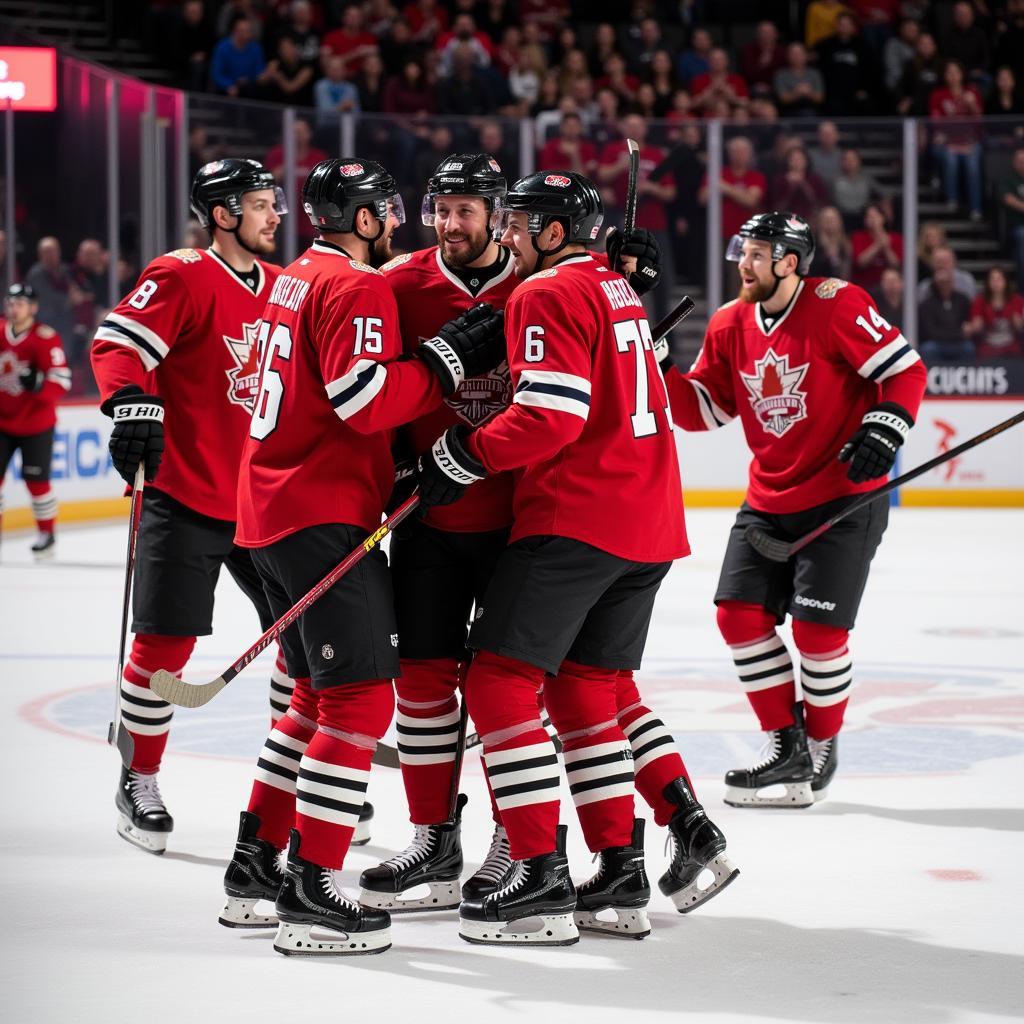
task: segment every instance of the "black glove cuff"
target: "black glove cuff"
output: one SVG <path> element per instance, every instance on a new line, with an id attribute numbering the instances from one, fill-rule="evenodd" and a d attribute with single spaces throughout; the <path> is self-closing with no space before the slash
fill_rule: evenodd
<path id="1" fill-rule="evenodd" d="M 470 453 L 463 442 L 464 429 L 454 425 L 436 440 L 431 449 L 431 457 L 439 469 L 457 485 L 467 486 L 487 476 L 487 471 L 483 464 Z"/>
<path id="2" fill-rule="evenodd" d="M 105 403 L 109 408 L 108 414 L 116 423 L 130 421 L 151 421 L 163 423 L 165 410 L 163 400 L 160 396 L 147 395 L 137 386 L 131 385 L 119 390 Z"/>
<path id="3" fill-rule="evenodd" d="M 914 424 L 914 419 L 906 409 L 894 402 L 883 402 L 866 413 L 862 420 L 862 426 L 870 428 L 882 428 L 888 431 L 898 438 L 898 443 L 903 444 Z"/>
<path id="4" fill-rule="evenodd" d="M 459 355 L 451 345 L 439 335 L 422 341 L 415 354 L 425 362 L 439 379 L 443 394 L 447 397 L 454 393 L 466 377 L 465 368 Z"/>

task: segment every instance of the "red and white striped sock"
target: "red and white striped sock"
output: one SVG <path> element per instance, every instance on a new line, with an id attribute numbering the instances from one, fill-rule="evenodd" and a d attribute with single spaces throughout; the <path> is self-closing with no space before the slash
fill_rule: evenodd
<path id="1" fill-rule="evenodd" d="M 54 490 L 49 482 L 44 482 L 25 480 L 26 486 L 30 494 L 33 514 L 38 530 L 43 533 L 53 533 L 58 510 L 58 503 Z"/>
<path id="2" fill-rule="evenodd" d="M 271 725 L 275 724 L 287 712 L 295 685 L 295 680 L 289 675 L 282 648 L 278 645 L 275 666 L 271 673 L 269 698 L 271 718 Z"/>

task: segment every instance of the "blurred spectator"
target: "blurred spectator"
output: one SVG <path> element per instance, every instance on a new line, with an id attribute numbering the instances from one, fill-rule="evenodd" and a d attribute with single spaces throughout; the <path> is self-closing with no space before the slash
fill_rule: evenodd
<path id="1" fill-rule="evenodd" d="M 839 132 L 833 121 L 821 121 L 818 125 L 816 133 L 817 143 L 809 152 L 812 170 L 820 177 L 830 192 L 842 169 L 842 154 L 839 144 Z"/>
<path id="2" fill-rule="evenodd" d="M 287 198 L 291 210 L 302 211 L 302 186 L 306 178 L 316 164 L 327 158 L 327 153 L 313 145 L 313 131 L 309 123 L 303 118 L 296 118 L 294 125 L 294 144 L 295 194 Z M 283 145 L 278 144 L 267 153 L 264 164 L 283 187 L 285 179 L 285 157 Z M 296 214 L 298 237 L 307 245 L 314 237 L 312 224 L 304 214 Z"/>
<path id="3" fill-rule="evenodd" d="M 620 54 L 613 54 L 606 61 L 603 76 L 597 79 L 595 83 L 598 88 L 604 87 L 612 89 L 618 96 L 620 104 L 632 103 L 635 97 L 639 82 L 636 76 L 629 74 L 625 60 Z"/>
<path id="4" fill-rule="evenodd" d="M 971 315 L 971 298 L 955 288 L 951 262 L 939 259 L 942 250 L 936 253 L 934 276 L 927 284 L 924 298 L 919 301 L 918 320 L 919 350 L 926 362 L 957 361 L 973 360 L 974 356 L 974 346 L 966 336 L 966 327 Z"/>
<path id="5" fill-rule="evenodd" d="M 208 140 L 207 127 L 201 124 L 193 124 L 189 130 L 188 142 L 189 148 L 189 181 L 191 182 L 200 168 L 207 163 L 217 158 L 216 148 L 209 145 Z"/>
<path id="6" fill-rule="evenodd" d="M 981 220 L 982 189 L 981 148 L 978 138 L 978 124 L 962 123 L 962 119 L 980 117 L 983 105 L 980 93 L 974 85 L 965 85 L 963 68 L 958 61 L 950 60 L 945 63 L 943 76 L 944 86 L 933 91 L 928 110 L 934 122 L 947 122 L 934 125 L 933 146 L 941 167 L 943 188 L 948 208 L 952 211 L 958 207 L 960 169 L 963 169 L 968 200 L 969 214 L 972 220 Z"/>
<path id="7" fill-rule="evenodd" d="M 82 297 L 71 279 L 68 266 L 61 260 L 61 247 L 57 237 L 45 236 L 37 243 L 37 261 L 25 275 L 25 282 L 35 290 L 39 304 L 38 320 L 54 328 L 65 342 L 74 337 L 74 317 L 73 308 Z"/>
<path id="8" fill-rule="evenodd" d="M 396 8 L 392 5 L 391 0 L 366 0 L 364 11 L 364 28 L 378 40 L 390 33 L 392 26 L 399 18 Z"/>
<path id="9" fill-rule="evenodd" d="M 1007 66 L 1002 66 L 996 71 L 993 88 L 985 105 L 985 114 L 997 116 L 1019 116 L 1024 113 L 1024 99 L 1018 86 L 1017 78 L 1013 69 Z M 1008 126 L 1010 134 L 1016 126 Z M 990 126 L 990 129 L 998 130 L 998 126 Z"/>
<path id="10" fill-rule="evenodd" d="M 774 103 L 769 99 L 757 97 L 752 99 L 749 109 L 751 123 L 745 130 L 754 143 L 757 152 L 770 152 L 775 145 L 778 136 L 780 132 L 778 110 Z"/>
<path id="11" fill-rule="evenodd" d="M 358 112 L 360 108 L 360 100 L 358 87 L 347 79 L 345 59 L 339 55 L 331 55 L 325 59 L 325 76 L 316 82 L 313 90 L 315 106 L 317 111 L 316 120 L 319 129 L 329 129 L 339 124 L 341 114 Z"/>
<path id="12" fill-rule="evenodd" d="M 560 90 L 563 95 L 567 94 L 573 82 L 590 77 L 586 58 L 582 50 L 576 49 L 570 49 L 563 56 L 558 69 Z"/>
<path id="13" fill-rule="evenodd" d="M 930 277 L 933 270 L 934 253 L 939 249 L 948 247 L 947 237 L 944 228 L 941 223 L 934 221 L 928 221 L 921 224 L 919 228 L 917 244 L 917 275 L 918 281 L 923 281 L 926 277 Z"/>
<path id="14" fill-rule="evenodd" d="M 771 92 L 774 86 L 774 75 L 785 64 L 785 50 L 780 42 L 778 29 L 772 21 L 764 20 L 758 23 L 754 39 L 741 50 L 739 69 L 752 92 L 756 91 Z"/>
<path id="15" fill-rule="evenodd" d="M 228 0 L 221 5 L 216 17 L 215 31 L 218 36 L 228 36 L 236 20 L 240 17 L 249 19 L 254 39 L 262 40 L 262 20 L 258 17 L 253 0 Z"/>
<path id="16" fill-rule="evenodd" d="M 841 164 L 841 174 L 835 180 L 833 187 L 835 202 L 843 216 L 848 231 L 857 230 L 861 225 L 865 208 L 870 201 L 884 202 L 884 194 L 873 177 L 863 169 L 860 154 L 856 149 L 848 148 L 842 151 Z"/>
<path id="17" fill-rule="evenodd" d="M 674 248 L 680 275 L 685 280 L 703 281 L 705 265 L 704 213 L 698 198 L 703 179 L 706 156 L 702 143 L 701 132 L 698 122 L 691 119 L 682 123 L 669 134 L 674 144 L 663 162 L 651 172 L 651 179 L 658 181 L 666 174 L 671 174 L 676 186 L 676 198 L 670 207 Z"/>
<path id="18" fill-rule="evenodd" d="M 207 247 L 210 243 L 209 235 L 206 228 L 203 227 L 198 220 L 190 218 L 187 223 L 182 241 L 182 248 L 202 249 Z"/>
<path id="19" fill-rule="evenodd" d="M 977 293 L 977 283 L 973 276 L 958 267 L 955 253 L 948 247 L 935 248 L 932 255 L 931 276 L 919 281 L 916 297 L 920 303 L 928 294 L 935 280 L 949 278 L 956 291 L 966 296 L 968 300 L 973 300 Z"/>
<path id="20" fill-rule="evenodd" d="M 900 87 L 907 67 L 915 57 L 917 42 L 920 36 L 920 25 L 917 20 L 908 17 L 900 20 L 897 33 L 886 41 L 883 52 L 884 80 L 886 91 L 893 96 L 898 96 L 901 91 Z"/>
<path id="21" fill-rule="evenodd" d="M 406 21 L 400 18 L 392 25 L 390 33 L 380 41 L 381 52 L 386 68 L 390 71 L 403 68 L 409 61 L 419 61 L 423 59 L 424 47 L 413 39 L 411 29 Z"/>
<path id="22" fill-rule="evenodd" d="M 493 113 L 497 106 L 497 100 L 490 81 L 476 66 L 476 54 L 469 44 L 460 42 L 452 55 L 452 74 L 441 81 L 438 87 L 438 109 L 440 113 L 465 116 L 478 116 Z"/>
<path id="23" fill-rule="evenodd" d="M 687 121 L 693 121 L 697 119 L 693 109 L 692 100 L 688 92 L 683 89 L 677 89 L 673 94 L 671 107 L 665 116 L 667 120 L 675 124 Z"/>
<path id="24" fill-rule="evenodd" d="M 808 56 L 805 48 L 800 42 L 793 42 L 786 49 L 786 65 L 776 72 L 773 78 L 773 88 L 783 113 L 792 116 L 798 116 L 816 114 L 824 100 L 824 82 L 819 70 L 808 67 Z"/>
<path id="25" fill-rule="evenodd" d="M 257 94 L 259 79 L 266 66 L 262 47 L 255 39 L 252 19 L 240 15 L 232 25 L 230 33 L 218 42 L 213 51 L 210 76 L 216 92 L 235 97 L 250 97 Z"/>
<path id="26" fill-rule="evenodd" d="M 442 159 L 453 152 L 453 137 L 451 129 L 445 124 L 435 122 L 428 135 L 428 144 L 418 152 L 415 161 L 413 180 L 420 188 L 434 172 Z"/>
<path id="27" fill-rule="evenodd" d="M 893 28 L 900 9 L 906 6 L 908 10 L 913 10 L 912 5 L 905 5 L 898 0 L 850 0 L 851 11 L 859 21 L 864 39 L 876 56 L 880 57 L 886 43 L 893 34 Z"/>
<path id="28" fill-rule="evenodd" d="M 175 70 L 181 87 L 188 90 L 201 91 L 206 89 L 211 56 L 216 40 L 211 22 L 206 16 L 202 0 L 186 0 L 170 25 L 167 35 L 161 34 L 157 40 L 157 46 L 166 55 L 164 63 Z"/>
<path id="29" fill-rule="evenodd" d="M 519 176 L 513 171 L 518 165 L 518 154 L 506 143 L 505 130 L 501 122 L 491 119 L 483 121 L 480 125 L 476 145 L 470 144 L 470 149 L 477 149 L 488 154 L 494 158 L 505 171 L 509 185 Z"/>
<path id="30" fill-rule="evenodd" d="M 83 239 L 79 244 L 74 261 L 69 270 L 70 278 L 77 291 L 73 306 L 74 326 L 74 338 L 65 338 L 65 344 L 70 344 L 71 352 L 78 356 L 87 349 L 98 323 L 97 312 L 99 307 L 106 305 L 108 256 L 100 242 L 94 239 Z"/>
<path id="31" fill-rule="evenodd" d="M 827 190 L 821 179 L 810 170 L 810 162 L 806 151 L 801 145 L 791 147 L 787 154 L 784 173 L 775 177 L 771 185 L 770 194 L 770 206 L 774 209 L 782 210 L 796 214 L 806 220 L 812 221 L 818 210 L 828 202 Z"/>
<path id="32" fill-rule="evenodd" d="M 595 27 L 593 40 L 587 55 L 592 77 L 597 78 L 604 74 L 605 62 L 613 55 L 621 55 L 616 32 L 614 26 L 607 22 L 602 22 Z"/>
<path id="33" fill-rule="evenodd" d="M 476 17 L 478 28 L 489 36 L 495 42 L 501 38 L 506 30 L 514 25 L 516 20 L 506 0 L 486 0 L 478 5 Z"/>
<path id="34" fill-rule="evenodd" d="M 899 89 L 901 98 L 896 106 L 900 114 L 918 116 L 927 114 L 931 95 L 941 80 L 943 61 L 939 55 L 934 37 L 928 33 L 921 33 L 916 44 L 914 58 L 906 65 Z"/>
<path id="35" fill-rule="evenodd" d="M 817 47 L 819 43 L 833 36 L 836 32 L 837 20 L 841 14 L 849 12 L 849 8 L 836 0 L 813 0 L 808 5 L 806 10 L 805 33 L 805 44 L 810 49 Z"/>
<path id="36" fill-rule="evenodd" d="M 496 51 L 492 40 L 484 33 L 477 30 L 476 23 L 470 14 L 459 13 L 453 19 L 451 31 L 440 34 L 435 44 L 438 55 L 439 74 L 446 77 L 452 73 L 454 54 L 459 51 L 472 53 L 474 65 L 479 68 L 488 68 Z"/>
<path id="37" fill-rule="evenodd" d="M 875 61 L 861 35 L 856 21 L 850 13 L 840 13 L 836 21 L 836 31 L 834 35 L 820 43 L 817 49 L 820 70 L 825 84 L 825 110 L 833 114 L 847 116 L 855 114 L 864 115 L 872 113 L 873 93 L 878 74 Z"/>
<path id="38" fill-rule="evenodd" d="M 558 135 L 544 145 L 538 157 L 538 168 L 573 171 L 594 177 L 598 154 L 595 146 L 584 138 L 582 121 L 578 114 L 570 112 L 562 116 Z"/>
<path id="39" fill-rule="evenodd" d="M 313 82 L 315 75 L 314 66 L 303 60 L 295 40 L 290 35 L 284 35 L 278 41 L 276 57 L 269 62 L 260 77 L 260 81 L 264 89 L 264 98 L 278 103 L 309 107 L 313 105 Z"/>
<path id="40" fill-rule="evenodd" d="M 1016 280 L 1024 283 L 1024 146 L 1019 146 L 1013 153 L 1009 174 L 999 183 L 996 192 L 1005 222 L 1007 236 L 1011 243 L 1016 266 Z"/>
<path id="41" fill-rule="evenodd" d="M 316 64 L 319 60 L 321 45 L 321 39 L 316 30 L 314 6 L 307 0 L 292 0 L 289 6 L 285 32 L 292 37 L 299 51 L 300 59 L 312 65 Z"/>
<path id="42" fill-rule="evenodd" d="M 675 94 L 679 91 L 675 71 L 670 53 L 664 49 L 659 49 L 653 54 L 647 72 L 647 79 L 654 90 L 656 97 L 657 118 L 665 118 L 673 108 Z"/>
<path id="43" fill-rule="evenodd" d="M 435 0 L 417 0 L 403 9 L 403 17 L 411 29 L 413 40 L 421 44 L 432 45 L 437 36 L 448 29 L 449 19 L 447 10 Z"/>
<path id="44" fill-rule="evenodd" d="M 509 89 L 515 99 L 523 105 L 522 116 L 526 114 L 537 100 L 543 79 L 547 69 L 544 51 L 537 45 L 524 45 L 519 48 L 516 61 L 508 72 Z"/>
<path id="45" fill-rule="evenodd" d="M 383 112 L 383 101 L 386 79 L 384 63 L 378 53 L 373 53 L 364 58 L 362 70 L 356 78 L 354 83 L 358 89 L 360 111 L 365 114 L 375 114 Z"/>
<path id="46" fill-rule="evenodd" d="M 885 214 L 881 206 L 875 203 L 870 203 L 865 207 L 863 228 L 855 231 L 851 239 L 853 260 L 852 281 L 870 291 L 880 284 L 882 273 L 887 269 L 897 269 L 902 267 L 904 248 L 903 238 L 900 234 L 889 230 Z"/>
<path id="47" fill-rule="evenodd" d="M 640 21 L 636 39 L 628 49 L 628 57 L 631 70 L 639 76 L 645 75 L 649 68 L 655 53 L 662 49 L 664 45 L 660 23 L 653 17 L 645 17 Z"/>
<path id="48" fill-rule="evenodd" d="M 694 105 L 698 110 L 705 110 L 721 100 L 732 106 L 745 106 L 749 98 L 749 91 L 746 83 L 740 75 L 730 72 L 729 67 L 729 56 L 723 48 L 715 48 L 710 53 L 708 59 L 709 67 L 708 71 L 693 78 L 690 89 Z"/>
<path id="49" fill-rule="evenodd" d="M 692 80 L 701 75 L 707 73 L 710 69 L 710 56 L 713 46 L 712 38 L 709 32 L 703 28 L 696 27 L 692 31 L 689 48 L 681 53 L 678 59 L 678 72 L 681 83 L 692 91 Z"/>
<path id="50" fill-rule="evenodd" d="M 1022 340 L 1024 336 L 1024 301 L 1014 290 L 1004 270 L 999 267 L 992 267 L 988 272 L 982 292 L 976 296 L 971 306 L 966 332 L 976 345 L 978 358 L 1022 357 Z"/>
<path id="51" fill-rule="evenodd" d="M 436 91 L 427 78 L 422 63 L 411 59 L 404 64 L 400 74 L 393 76 L 386 85 L 383 100 L 384 111 L 393 114 L 424 115 L 434 113 L 436 109 Z"/>
<path id="52" fill-rule="evenodd" d="M 556 34 L 559 28 L 571 19 L 571 8 L 569 0 L 519 0 L 518 9 L 519 17 L 524 25 L 536 28 L 540 33 L 540 38 L 545 42 L 549 42 Z"/>
<path id="53" fill-rule="evenodd" d="M 1005 6 L 1004 17 L 999 18 L 994 54 L 994 66 L 1019 66 L 1022 52 L 1024 54 L 1024 0 L 1008 0 Z"/>
<path id="54" fill-rule="evenodd" d="M 811 276 L 833 277 L 849 281 L 852 262 L 851 243 L 846 233 L 840 213 L 834 206 L 824 206 L 816 217 L 815 236 L 816 245 L 814 258 L 810 270 Z"/>
<path id="55" fill-rule="evenodd" d="M 753 213 L 763 206 L 767 191 L 767 183 L 764 175 L 753 167 L 754 151 L 750 140 L 743 136 L 738 136 L 725 143 L 726 165 L 723 169 L 720 186 L 722 195 L 721 226 L 723 240 L 729 240 Z M 700 203 L 706 204 L 708 195 L 706 178 L 699 192 Z"/>
<path id="56" fill-rule="evenodd" d="M 877 308 L 882 317 L 889 323 L 895 325 L 902 324 L 904 317 L 903 303 L 904 299 L 904 287 L 903 278 L 899 269 L 887 268 L 882 273 L 879 285 L 874 294 Z"/>
<path id="57" fill-rule="evenodd" d="M 378 38 L 364 29 L 364 14 L 362 8 L 356 4 L 344 8 L 341 26 L 325 35 L 322 42 L 321 56 L 322 60 L 331 55 L 337 55 L 345 58 L 347 74 L 352 75 L 358 74 L 366 56 L 379 50 Z"/>
<path id="58" fill-rule="evenodd" d="M 960 0 L 953 5 L 953 21 L 942 35 L 940 40 L 942 56 L 948 60 L 956 60 L 970 73 L 981 72 L 987 77 L 991 50 L 988 35 L 984 29 L 977 24 L 974 6 L 965 0 Z"/>

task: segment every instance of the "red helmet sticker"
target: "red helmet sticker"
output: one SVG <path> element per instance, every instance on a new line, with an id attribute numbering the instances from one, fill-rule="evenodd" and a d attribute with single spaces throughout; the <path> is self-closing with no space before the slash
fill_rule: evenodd
<path id="1" fill-rule="evenodd" d="M 546 176 L 544 180 L 544 184 L 554 186 L 565 188 L 571 184 L 571 180 L 567 177 L 560 175 L 551 174 Z"/>
<path id="2" fill-rule="evenodd" d="M 362 174 L 364 170 L 363 164 L 354 163 L 340 166 L 339 170 L 342 175 L 348 177 L 353 177 Z"/>

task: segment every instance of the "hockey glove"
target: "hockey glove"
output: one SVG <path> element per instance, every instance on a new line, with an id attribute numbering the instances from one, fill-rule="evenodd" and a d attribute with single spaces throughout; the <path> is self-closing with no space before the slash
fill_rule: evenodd
<path id="1" fill-rule="evenodd" d="M 126 385 L 104 403 L 101 410 L 113 419 L 114 425 L 109 444 L 112 463 L 127 484 L 132 485 L 139 465 L 144 464 L 146 482 L 155 480 L 164 450 L 164 407 L 162 398 L 145 394 L 138 385 Z"/>
<path id="2" fill-rule="evenodd" d="M 393 488 L 385 507 L 385 515 L 390 515 L 409 499 L 415 490 L 417 479 L 417 464 L 414 458 L 395 462 Z"/>
<path id="3" fill-rule="evenodd" d="M 420 456 L 418 467 L 418 483 L 421 506 L 424 510 L 432 506 L 449 504 L 458 500 L 469 486 L 487 475 L 486 468 L 465 448 L 464 439 L 469 430 L 462 426 L 452 426 L 434 442 L 429 450 Z"/>
<path id="4" fill-rule="evenodd" d="M 613 227 L 607 231 L 605 243 L 610 266 L 614 269 L 620 270 L 620 260 L 625 257 L 636 257 L 636 271 L 627 275 L 630 284 L 640 296 L 657 287 L 660 280 L 661 270 L 661 250 L 656 238 L 649 230 L 635 227 L 631 232 L 624 233 Z"/>
<path id="5" fill-rule="evenodd" d="M 856 484 L 886 476 L 893 467 L 898 449 L 904 442 L 915 421 L 908 411 L 895 402 L 884 402 L 869 410 L 863 418 L 860 427 L 842 449 L 838 457 L 841 462 L 850 462 L 848 478 Z"/>
<path id="6" fill-rule="evenodd" d="M 425 361 L 438 376 L 445 396 L 452 395 L 465 379 L 486 373 L 495 368 L 506 358 L 506 347 L 504 335 L 504 314 L 485 303 L 479 303 L 461 315 L 445 323 L 438 331 L 435 337 L 422 341 L 416 352 L 417 356 Z"/>
<path id="7" fill-rule="evenodd" d="M 33 393 L 40 391 L 43 385 L 45 376 L 41 370 L 31 368 L 27 368 L 19 374 L 19 382 L 24 392 Z"/>

